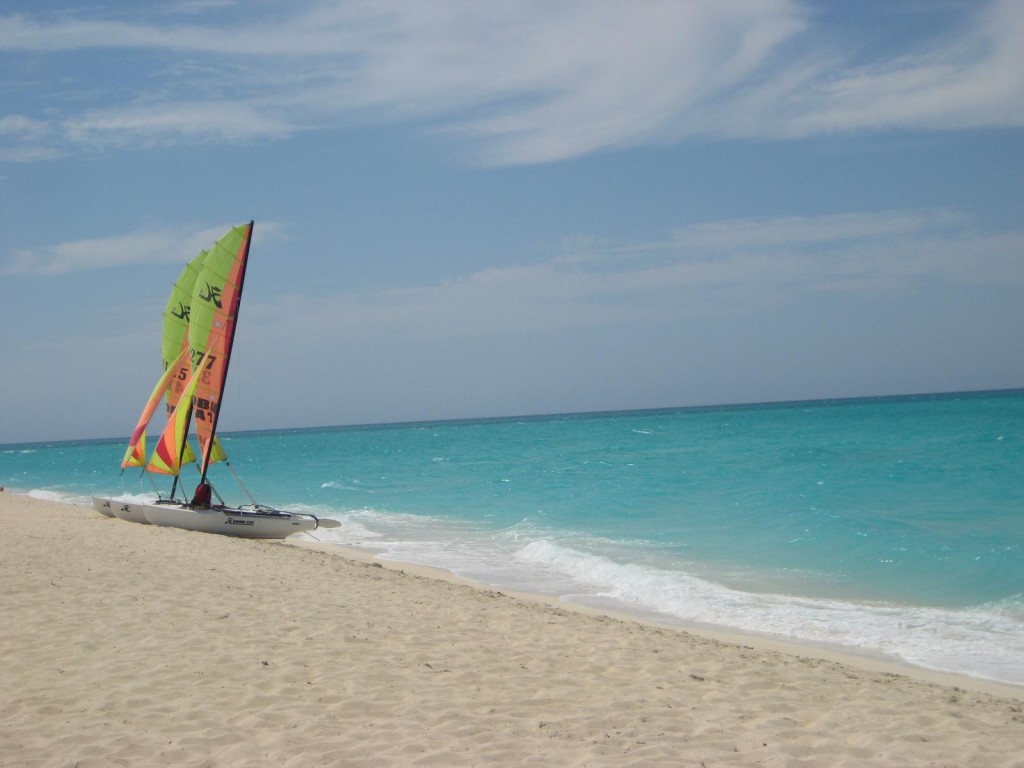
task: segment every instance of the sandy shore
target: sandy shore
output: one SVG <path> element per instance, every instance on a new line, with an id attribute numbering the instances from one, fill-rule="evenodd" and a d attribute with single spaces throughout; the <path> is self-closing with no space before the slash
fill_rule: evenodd
<path id="1" fill-rule="evenodd" d="M 41 501 L 0 492 L 0 609 L 0 766 L 451 766 L 496 765 L 608 766 L 1024 766 L 1024 705 L 1019 690 L 936 684 L 923 677 L 789 653 L 574 611 L 306 548 L 144 526 L 103 517 L 89 509 Z"/>

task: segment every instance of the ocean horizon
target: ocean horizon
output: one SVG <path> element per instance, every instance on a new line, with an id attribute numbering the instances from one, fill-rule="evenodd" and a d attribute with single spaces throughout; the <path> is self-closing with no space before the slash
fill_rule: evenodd
<path id="1" fill-rule="evenodd" d="M 947 672 L 1024 685 L 1024 390 L 952 393 L 249 431 L 221 435 L 232 465 L 245 483 L 244 491 L 221 464 L 214 467 L 212 481 L 229 503 L 246 502 L 248 492 L 262 503 L 337 518 L 342 528 L 314 532 L 319 541 L 369 549 L 383 559 L 434 566 L 494 587 L 532 592 L 682 626 L 708 626 L 851 651 Z M 0 445 L 0 483 L 10 491 L 85 505 L 95 493 L 152 499 L 168 484 L 119 469 L 124 438 Z M 194 471 L 182 477 L 187 491 L 198 480 Z"/>

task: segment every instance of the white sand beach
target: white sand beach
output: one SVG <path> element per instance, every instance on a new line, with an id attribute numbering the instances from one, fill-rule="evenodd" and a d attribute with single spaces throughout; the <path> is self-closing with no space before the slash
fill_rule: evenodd
<path id="1" fill-rule="evenodd" d="M 0 492 L 0 595 L 0 766 L 42 766 L 615 766 L 1024 766 L 1024 690 L 882 667 L 853 657 L 840 661 L 809 649 L 776 650 L 756 640 L 718 638 L 582 612 L 318 549 L 139 525 L 101 516 L 91 509 L 39 500 Z"/>

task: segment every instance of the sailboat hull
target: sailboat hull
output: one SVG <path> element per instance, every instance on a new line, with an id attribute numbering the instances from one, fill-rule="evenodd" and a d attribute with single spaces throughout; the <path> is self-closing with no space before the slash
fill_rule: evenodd
<path id="1" fill-rule="evenodd" d="M 113 505 L 118 503 L 108 498 L 96 496 L 98 497 L 93 497 L 93 507 L 99 512 L 108 517 L 114 518 Z"/>
<path id="2" fill-rule="evenodd" d="M 149 524 L 143 513 L 142 505 L 126 501 L 101 497 L 93 497 L 94 508 L 105 515 L 119 519 L 142 524 Z"/>
<path id="3" fill-rule="evenodd" d="M 253 511 L 216 507 L 208 509 L 194 509 L 178 504 L 155 504 L 131 502 L 94 497 L 94 506 L 101 512 L 121 519 L 167 527 L 246 538 L 271 539 L 282 539 L 292 534 L 317 529 L 320 521 L 314 516 L 275 511 Z"/>

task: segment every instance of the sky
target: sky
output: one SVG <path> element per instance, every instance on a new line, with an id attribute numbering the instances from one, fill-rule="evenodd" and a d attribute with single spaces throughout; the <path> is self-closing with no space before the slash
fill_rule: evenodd
<path id="1" fill-rule="evenodd" d="M 182 266 L 231 226 L 256 220 L 250 263 L 221 422 L 224 431 L 1013 388 L 1024 382 L 1024 0 L 504 0 L 335 0 L 1 1 L 0 25 L 0 443 L 116 437 L 130 431 L 160 371 L 159 336 L 166 297 Z"/>

